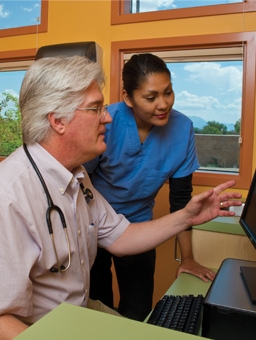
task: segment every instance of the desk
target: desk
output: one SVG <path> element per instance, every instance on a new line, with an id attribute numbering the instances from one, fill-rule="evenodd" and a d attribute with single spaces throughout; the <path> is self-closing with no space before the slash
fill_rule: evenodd
<path id="1" fill-rule="evenodd" d="M 234 216 L 232 217 L 219 217 L 209 222 L 193 228 L 192 235 L 192 240 L 194 256 L 195 260 L 206 267 L 215 268 L 219 268 L 223 260 L 227 258 L 234 258 L 252 261 L 256 261 L 256 252 L 253 246 L 243 230 L 239 223 L 239 217 Z"/>
<path id="2" fill-rule="evenodd" d="M 78 340 L 86 338 L 90 340 L 116 340 L 167 339 L 183 340 L 196 339 L 201 339 L 196 336 L 170 330 L 140 322 L 106 314 L 63 303 L 32 326 L 16 338 L 18 340 L 27 340 L 31 339 L 36 340 Z M 193 233 L 195 254 L 199 262 L 207 261 L 206 265 L 217 269 L 223 259 L 229 257 L 243 258 L 241 251 L 246 250 L 245 259 L 255 260 L 256 253 L 254 249 L 249 255 L 248 252 L 252 246 L 243 231 L 238 222 L 238 218 L 217 218 L 211 222 L 194 228 Z M 191 275 L 183 273 L 178 277 L 167 291 L 166 294 L 179 295 L 192 294 L 196 295 L 200 294 L 205 295 L 209 288 L 211 283 L 206 283 L 199 279 Z M 234 237 L 237 241 L 235 244 L 235 249 L 230 249 L 228 245 L 233 246 Z M 216 263 L 210 263 L 213 259 Z M 228 241 L 224 238 L 227 237 Z"/>
<path id="3" fill-rule="evenodd" d="M 171 330 L 128 319 L 123 318 L 63 303 L 14 339 L 19 340 L 78 340 L 82 339 L 95 340 L 140 340 L 144 339 L 149 340 L 164 339 L 186 340 L 199 339 L 199 337 L 192 335 Z M 199 279 L 188 274 L 181 274 L 179 277 L 169 289 L 167 294 L 201 294 L 205 295 L 211 283 L 205 283 Z"/>

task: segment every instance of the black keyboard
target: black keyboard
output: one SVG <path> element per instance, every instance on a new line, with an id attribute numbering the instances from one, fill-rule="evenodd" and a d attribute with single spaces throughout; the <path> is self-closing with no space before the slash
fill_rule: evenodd
<path id="1" fill-rule="evenodd" d="M 203 300 L 204 300 L 203 296 L 201 295 L 196 296 L 192 295 L 185 295 L 179 296 L 169 295 L 165 295 L 162 299 L 158 301 L 155 307 L 149 317 L 147 323 L 183 332 L 192 334 L 196 334 L 198 333 L 201 321 Z"/>

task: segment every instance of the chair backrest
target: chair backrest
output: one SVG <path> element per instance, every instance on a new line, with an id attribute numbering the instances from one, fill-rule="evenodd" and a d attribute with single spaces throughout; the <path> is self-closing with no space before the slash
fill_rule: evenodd
<path id="1" fill-rule="evenodd" d="M 72 56 L 77 55 L 86 57 L 93 61 L 96 61 L 102 64 L 102 51 L 100 47 L 95 42 L 91 41 L 89 42 L 82 42 L 68 43 L 51 45 L 43 46 L 39 48 L 36 54 L 35 60 L 45 57 L 64 56 Z"/>

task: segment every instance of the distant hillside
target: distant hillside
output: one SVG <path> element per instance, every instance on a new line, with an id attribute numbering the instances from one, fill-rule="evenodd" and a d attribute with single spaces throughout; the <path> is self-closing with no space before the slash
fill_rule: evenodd
<path id="1" fill-rule="evenodd" d="M 195 128 L 197 128 L 202 129 L 206 124 L 207 126 L 207 121 L 206 121 L 200 117 L 194 116 L 189 116 L 189 117 L 192 121 Z M 228 131 L 230 131 L 234 130 L 234 124 L 226 124 L 228 123 L 218 122 L 221 123 L 227 126 Z"/>
<path id="2" fill-rule="evenodd" d="M 189 117 L 192 121 L 195 128 L 203 129 L 202 128 L 208 123 L 205 120 L 200 117 L 194 116 L 189 116 Z"/>

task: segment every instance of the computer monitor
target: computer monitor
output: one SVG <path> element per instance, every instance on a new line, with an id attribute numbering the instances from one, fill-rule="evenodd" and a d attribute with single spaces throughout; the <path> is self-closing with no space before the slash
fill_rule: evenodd
<path id="1" fill-rule="evenodd" d="M 240 219 L 240 224 L 256 250 L 256 169 L 248 192 L 248 193 L 242 213 Z M 243 278 L 251 300 L 253 304 L 256 304 L 256 267 L 242 266 L 241 269 L 241 274 Z"/>

